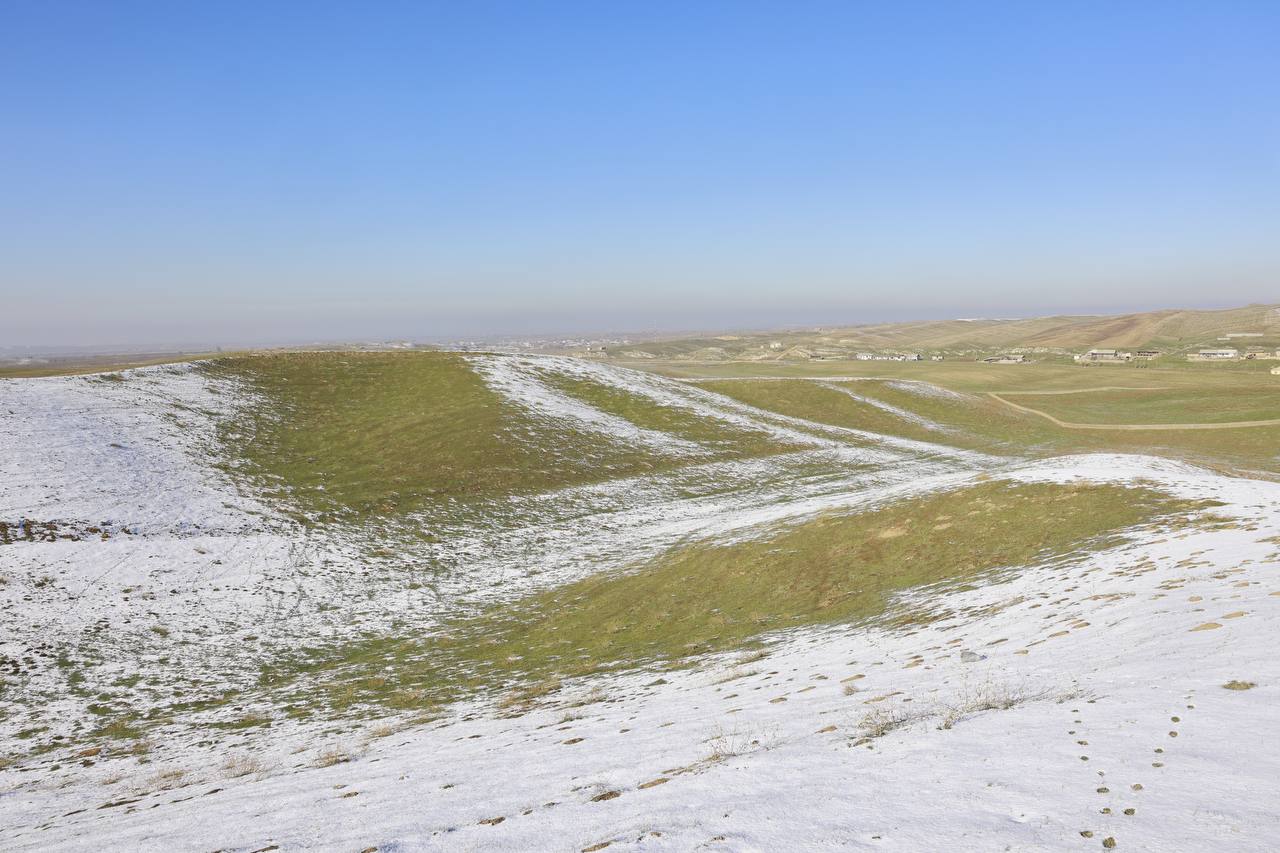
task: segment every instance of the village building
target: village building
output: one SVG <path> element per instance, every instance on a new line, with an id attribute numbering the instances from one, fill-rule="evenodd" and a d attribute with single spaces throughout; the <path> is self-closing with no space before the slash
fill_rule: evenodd
<path id="1" fill-rule="evenodd" d="M 1115 349 L 1091 349 L 1085 353 L 1074 356 L 1075 361 L 1081 363 L 1121 363 L 1133 360 L 1133 353 L 1119 351 Z"/>
<path id="2" fill-rule="evenodd" d="M 1214 349 L 1202 349 L 1195 353 L 1189 354 L 1187 358 L 1191 361 L 1227 361 L 1239 359 L 1239 351 L 1234 348 L 1216 348 Z"/>
<path id="3" fill-rule="evenodd" d="M 919 353 L 901 354 L 889 354 L 860 352 L 855 354 L 855 360 L 864 361 L 895 361 L 899 362 L 912 361 L 920 361 L 924 359 Z"/>

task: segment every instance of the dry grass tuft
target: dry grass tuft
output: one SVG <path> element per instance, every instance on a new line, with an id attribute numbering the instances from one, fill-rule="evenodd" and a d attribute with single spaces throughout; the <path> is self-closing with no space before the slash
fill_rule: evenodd
<path id="1" fill-rule="evenodd" d="M 759 674 L 760 670 L 756 669 L 748 669 L 739 667 L 732 670 L 720 677 L 714 680 L 712 684 L 722 684 Z"/>
<path id="2" fill-rule="evenodd" d="M 602 688 L 598 686 L 593 688 L 587 693 L 582 696 L 575 699 L 569 703 L 571 707 L 580 707 L 592 704 L 603 702 L 608 699 L 608 693 Z"/>
<path id="3" fill-rule="evenodd" d="M 234 754 L 228 756 L 221 768 L 223 775 L 228 778 L 237 778 L 253 774 L 262 774 L 265 770 L 265 766 L 258 757 L 246 754 Z"/>
<path id="4" fill-rule="evenodd" d="M 1053 691 L 1041 689 L 1035 690 L 1022 686 L 1017 686 L 989 681 L 963 691 L 954 703 L 944 705 L 941 712 L 942 721 L 937 728 L 949 730 L 958 722 L 971 715 L 993 710 L 1007 710 L 1031 702 L 1055 698 Z M 1073 692 L 1056 696 L 1060 701 L 1079 695 Z"/>
<path id="5" fill-rule="evenodd" d="M 147 780 L 145 786 L 149 790 L 168 790 L 186 785 L 187 770 L 180 768 L 173 768 L 158 772 Z"/>
<path id="6" fill-rule="evenodd" d="M 910 713 L 900 705 L 878 707 L 866 713 L 858 724 L 860 732 L 865 738 L 879 738 L 919 718 Z"/>
<path id="7" fill-rule="evenodd" d="M 537 700 L 561 690 L 562 683 L 559 679 L 551 678 L 514 690 L 500 698 L 497 703 L 497 707 L 501 710 L 513 710 L 528 711 Z"/>
<path id="8" fill-rule="evenodd" d="M 736 726 L 728 731 L 717 725 L 711 736 L 705 742 L 710 746 L 710 754 L 703 760 L 707 763 L 716 763 L 755 751 L 770 749 L 777 744 L 778 738 L 774 733 L 758 727 L 741 728 Z"/>
<path id="9" fill-rule="evenodd" d="M 326 748 L 317 757 L 315 761 L 315 766 L 321 768 L 333 766 L 337 764 L 344 763 L 351 761 L 352 757 L 349 752 L 344 749 L 335 746 Z"/>

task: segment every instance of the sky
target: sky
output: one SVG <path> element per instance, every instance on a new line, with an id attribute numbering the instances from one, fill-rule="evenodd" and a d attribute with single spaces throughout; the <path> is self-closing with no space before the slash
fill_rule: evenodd
<path id="1" fill-rule="evenodd" d="M 1081 313 L 1280 302 L 1280 3 L 1231 2 L 709 2 L 169 2 L 0 0 L 0 347 L 171 342 L 260 343 L 856 323 L 901 319 Z"/>

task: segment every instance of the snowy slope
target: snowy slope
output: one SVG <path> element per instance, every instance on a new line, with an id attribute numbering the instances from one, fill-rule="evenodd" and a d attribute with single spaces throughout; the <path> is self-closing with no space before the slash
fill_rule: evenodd
<path id="1" fill-rule="evenodd" d="M 298 723 L 203 745 L 179 733 L 142 763 L 129 759 L 14 766 L 0 770 L 0 848 L 61 849 L 583 850 L 976 849 L 1099 849 L 1111 837 L 1119 850 L 1272 849 L 1280 830 L 1273 785 L 1280 772 L 1280 666 L 1272 652 L 1280 623 L 1280 487 L 1144 457 L 1086 455 L 1004 466 L 996 475 L 1018 480 L 1151 482 L 1182 496 L 1216 499 L 1231 523 L 1149 532 L 1108 551 L 1036 567 L 967 592 L 915 591 L 901 605 L 927 602 L 947 618 L 915 628 L 845 627 L 775 636 L 764 659 L 714 658 L 691 670 L 602 677 L 570 685 L 523 717 L 480 700 L 427 725 L 326 728 Z M 17 580 L 0 588 L 6 625 L 18 628 L 0 647 L 20 660 L 36 639 L 109 621 L 115 633 L 146 632 L 155 612 L 193 638 L 340 631 L 349 609 L 322 619 L 306 602 L 335 593 L 334 575 L 360 552 L 343 541 L 310 541 L 199 463 L 202 430 L 235 408 L 234 389 L 209 387 L 196 372 L 141 372 L 120 388 L 77 379 L 0 383 L 1 442 L 24 450 L 0 462 L 0 516 L 116 523 L 139 533 L 0 546 L 0 571 Z M 800 458 L 726 465 L 727 491 L 689 496 L 677 486 L 684 474 L 574 489 L 487 531 L 461 531 L 445 541 L 474 573 L 435 595 L 467 598 L 479 580 L 501 571 L 517 592 L 659 550 L 686 537 L 748 535 L 758 524 L 958 484 L 996 468 L 988 459 L 857 436 L 857 444 L 830 447 L 831 433 L 804 429 L 687 386 L 618 372 L 609 378 L 667 399 L 809 436 L 828 476 L 813 478 Z M 112 465 L 110 443 L 146 449 L 135 466 Z M 442 601 L 399 602 L 377 592 L 378 608 L 422 608 L 427 621 Z M 176 399 L 191 408 L 189 423 L 163 417 Z M 52 590 L 27 583 L 41 572 L 57 575 Z M 233 649 L 207 660 L 239 661 Z"/>

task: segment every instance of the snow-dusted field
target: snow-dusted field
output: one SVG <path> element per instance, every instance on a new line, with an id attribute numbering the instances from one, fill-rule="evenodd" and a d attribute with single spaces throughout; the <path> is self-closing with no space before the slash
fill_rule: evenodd
<path id="1" fill-rule="evenodd" d="M 430 547 L 459 566 L 453 577 L 414 593 L 365 573 L 356 588 L 350 568 L 363 559 L 359 531 L 307 535 L 206 461 L 214 426 L 253 402 L 241 390 L 184 367 L 135 370 L 124 383 L 83 377 L 0 382 L 0 522 L 55 522 L 48 538 L 0 544 L 4 736 L 7 747 L 43 720 L 41 739 L 65 731 L 51 752 L 0 768 L 0 849 L 467 850 L 1095 849 L 1111 838 L 1119 850 L 1274 849 L 1280 834 L 1280 665 L 1273 651 L 1280 626 L 1280 484 L 1232 478 L 1149 457 L 1097 455 L 1017 462 L 770 415 L 685 384 L 564 359 L 477 357 L 477 368 L 498 388 L 545 416 L 611 432 L 610 416 L 549 392 L 539 373 L 575 371 L 740 427 L 774 431 L 807 449 L 762 460 L 699 464 L 694 449 L 647 430 L 624 439 L 695 460 L 674 473 L 513 500 L 510 518 L 483 529 L 456 530 Z M 175 724 L 144 759 L 77 754 L 86 700 L 60 694 L 60 649 L 97 656 L 94 672 L 109 681 L 155 666 L 193 680 L 251 680 L 257 660 L 274 648 L 414 614 L 425 630 L 438 615 L 631 562 L 691 537 L 747 536 L 762 524 L 962 484 L 981 474 L 1023 480 L 1148 481 L 1181 496 L 1218 500 L 1228 523 L 1147 532 L 1108 551 L 1037 566 L 968 591 L 916 590 L 898 603 L 949 614 L 915 629 L 830 627 L 774 637 L 765 657 L 720 656 L 681 672 L 640 672 L 573 683 L 522 717 L 479 699 L 427 725 L 290 723 L 217 737 Z"/>

